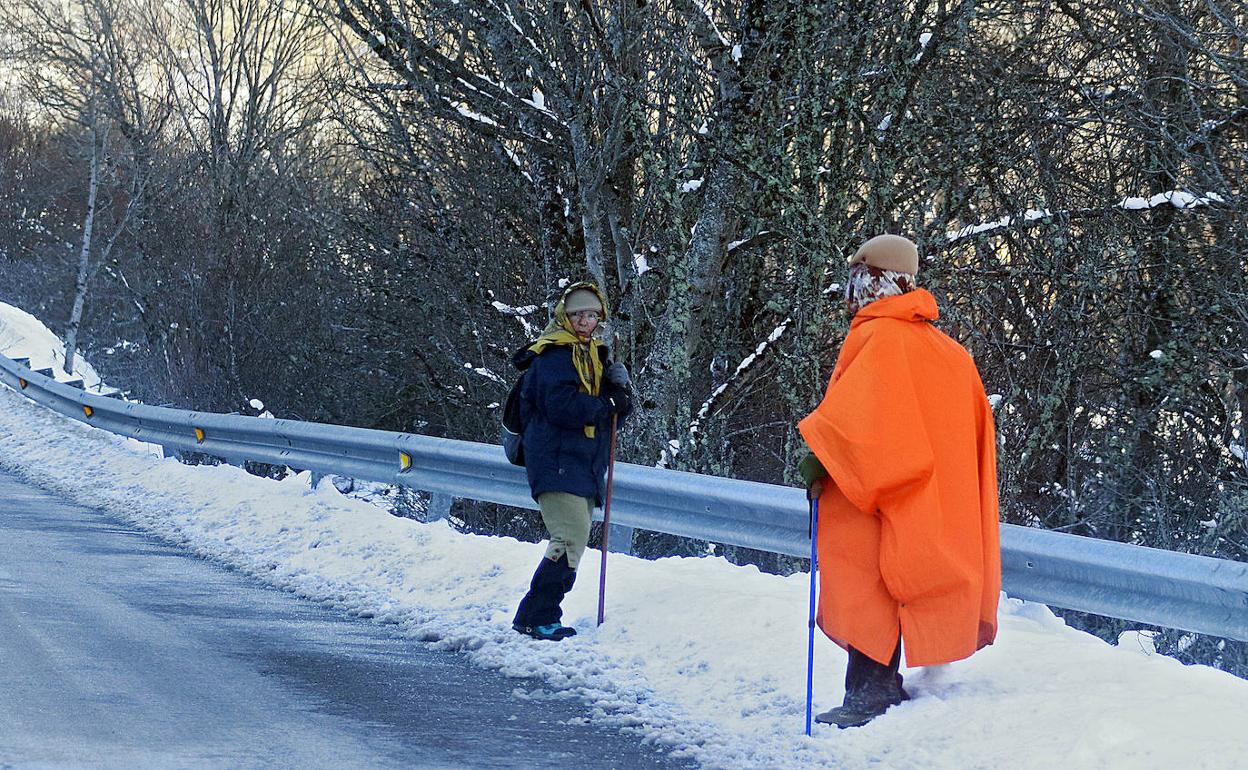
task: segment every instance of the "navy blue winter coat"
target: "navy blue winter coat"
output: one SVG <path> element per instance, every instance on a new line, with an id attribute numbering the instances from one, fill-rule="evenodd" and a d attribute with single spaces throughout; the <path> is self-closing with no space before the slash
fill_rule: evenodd
<path id="1" fill-rule="evenodd" d="M 533 498 L 545 492 L 556 491 L 593 499 L 599 507 L 604 501 L 610 438 L 610 414 L 607 397 L 615 398 L 621 423 L 631 409 L 629 395 L 604 382 L 602 396 L 594 396 L 580 391 L 580 380 L 572 362 L 572 350 L 564 345 L 551 345 L 538 355 L 525 348 L 517 352 L 512 361 L 521 369 L 528 368 L 521 391 L 521 408 L 525 464 Z M 595 425 L 595 438 L 587 438 L 584 429 L 586 425 Z"/>

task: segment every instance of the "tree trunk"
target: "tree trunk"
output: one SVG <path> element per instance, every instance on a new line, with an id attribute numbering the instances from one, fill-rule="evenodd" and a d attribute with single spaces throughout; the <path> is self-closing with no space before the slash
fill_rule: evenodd
<path id="1" fill-rule="evenodd" d="M 602 165 L 601 148 L 593 146 L 579 117 L 568 124 L 572 140 L 574 164 L 584 241 L 586 267 L 595 282 L 605 291 L 607 286 L 604 258 L 601 198 L 602 182 L 601 169 Z"/>
<path id="2" fill-rule="evenodd" d="M 91 134 L 92 146 L 87 210 L 84 222 L 74 300 L 66 332 L 63 369 L 66 373 L 72 375 L 79 328 L 85 303 L 90 273 L 90 258 L 99 183 L 99 143 L 93 115 Z"/>

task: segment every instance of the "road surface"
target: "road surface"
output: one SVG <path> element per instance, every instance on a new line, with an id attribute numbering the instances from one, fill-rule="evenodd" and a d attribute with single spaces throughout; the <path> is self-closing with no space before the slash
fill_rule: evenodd
<path id="1" fill-rule="evenodd" d="M 401 637 L 384 625 L 345 616 L 184 552 L 101 512 L 62 501 L 12 475 L 0 471 L 0 769 L 53 768 L 293 768 L 612 768 L 625 769 L 689 767 L 628 736 L 583 723 L 587 705 L 572 699 L 521 698 L 514 695 L 541 689 L 538 682 L 514 679 L 470 665 L 461 654 L 434 650 Z"/>

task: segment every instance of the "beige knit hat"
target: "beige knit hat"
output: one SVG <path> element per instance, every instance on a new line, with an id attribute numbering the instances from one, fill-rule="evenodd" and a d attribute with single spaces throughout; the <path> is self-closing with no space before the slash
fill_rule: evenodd
<path id="1" fill-rule="evenodd" d="M 917 275 L 919 264 L 918 252 L 915 244 L 908 239 L 900 236 L 886 234 L 873 237 L 865 242 L 848 261 L 850 265 L 861 262 L 876 268 Z"/>
<path id="2" fill-rule="evenodd" d="M 564 301 L 564 310 L 569 316 L 577 312 L 588 310 L 596 311 L 601 314 L 603 310 L 602 305 L 597 294 L 592 290 L 585 288 L 579 288 L 569 292 Z"/>

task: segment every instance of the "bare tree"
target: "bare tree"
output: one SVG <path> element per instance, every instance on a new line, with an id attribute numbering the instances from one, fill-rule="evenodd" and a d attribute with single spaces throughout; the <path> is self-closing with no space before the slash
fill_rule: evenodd
<path id="1" fill-rule="evenodd" d="M 182 169 L 184 205 L 193 206 L 206 215 L 198 223 L 201 233 L 180 233 L 186 267 L 175 274 L 187 301 L 168 340 L 171 347 L 168 376 L 222 408 L 246 401 L 247 386 L 242 375 L 264 334 L 259 319 L 266 287 L 274 274 L 285 269 L 280 239 L 266 228 L 276 202 L 324 157 L 324 144 L 316 137 L 327 99 L 315 74 L 322 43 L 319 23 L 302 13 L 296 3 L 261 0 L 183 0 L 175 4 L 147 7 L 148 27 L 159 31 L 165 43 L 155 56 L 163 78 L 172 84 L 174 113 L 187 167 Z M 223 392 L 214 374 L 219 366 L 229 386 Z"/>
<path id="2" fill-rule="evenodd" d="M 89 147 L 87 194 L 72 306 L 65 334 L 64 369 L 72 373 L 80 326 L 92 278 L 113 255 L 115 246 L 142 207 L 152 147 L 170 113 L 161 82 L 145 64 L 153 46 L 131 5 L 120 0 L 81 0 L 67 5 L 36 0 L 22 0 L 0 12 L 0 21 L 6 22 L 18 47 L 17 57 L 24 63 L 24 86 L 57 119 L 83 128 Z M 112 183 L 105 237 L 98 238 L 101 186 L 107 177 Z"/>

